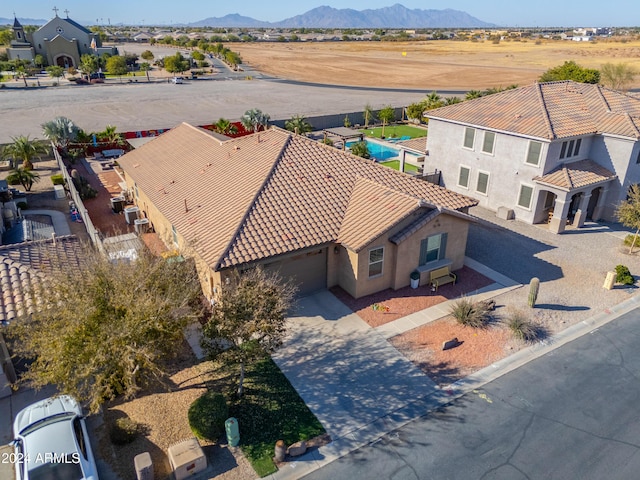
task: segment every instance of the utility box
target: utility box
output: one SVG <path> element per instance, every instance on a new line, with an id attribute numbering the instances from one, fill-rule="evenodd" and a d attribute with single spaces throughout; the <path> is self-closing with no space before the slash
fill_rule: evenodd
<path id="1" fill-rule="evenodd" d="M 200 445 L 196 437 L 183 441 L 173 445 L 168 448 L 168 457 L 176 480 L 183 480 L 206 469 L 207 465 L 206 458 Z"/>
<path id="2" fill-rule="evenodd" d="M 62 199 L 66 198 L 66 193 L 63 185 L 54 185 L 54 189 L 55 199 Z"/>
<path id="3" fill-rule="evenodd" d="M 229 446 L 235 447 L 239 444 L 240 438 L 239 431 L 239 427 L 237 419 L 233 417 L 231 417 L 225 421 L 225 428 L 228 442 Z"/>
<path id="4" fill-rule="evenodd" d="M 154 480 L 154 471 L 152 461 L 149 452 L 144 452 L 134 457 L 134 463 L 136 474 L 137 480 Z"/>
<path id="5" fill-rule="evenodd" d="M 611 290 L 614 286 L 616 279 L 617 275 L 615 271 L 608 271 L 606 275 L 605 281 L 603 287 L 604 288 L 608 290 Z"/>

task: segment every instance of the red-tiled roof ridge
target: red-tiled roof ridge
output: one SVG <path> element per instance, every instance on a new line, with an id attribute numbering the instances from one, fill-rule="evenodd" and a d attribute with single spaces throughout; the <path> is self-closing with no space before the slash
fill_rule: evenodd
<path id="1" fill-rule="evenodd" d="M 251 200 L 250 206 L 245 212 L 230 240 L 215 263 L 215 270 L 219 269 L 223 260 L 228 253 L 234 243 L 245 223 L 258 198 L 259 198 L 265 187 L 269 182 L 274 172 L 282 158 L 283 153 L 291 139 L 290 134 L 283 144 L 270 170 L 267 174 L 261 186 L 257 190 L 252 201 Z M 260 132 L 258 132 L 255 137 L 260 141 Z"/>
<path id="2" fill-rule="evenodd" d="M 546 128 L 547 126 L 548 132 L 548 138 L 550 139 L 557 138 L 553 128 L 547 107 L 541 87 L 539 83 L 536 83 L 535 85 L 539 103 L 541 107 L 543 116 L 545 123 Z"/>

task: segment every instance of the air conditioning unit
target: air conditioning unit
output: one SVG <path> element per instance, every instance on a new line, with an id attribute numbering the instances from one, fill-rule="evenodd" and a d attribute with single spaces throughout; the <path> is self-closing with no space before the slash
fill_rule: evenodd
<path id="1" fill-rule="evenodd" d="M 134 220 L 134 224 L 135 232 L 139 234 L 146 233 L 149 231 L 150 223 L 148 219 L 146 218 L 140 218 Z"/>
<path id="2" fill-rule="evenodd" d="M 134 464 L 136 472 L 136 476 L 137 480 L 154 480 L 154 470 L 152 460 L 149 452 L 144 452 L 134 457 Z"/>
<path id="3" fill-rule="evenodd" d="M 207 465 L 206 458 L 200 445 L 196 437 L 174 444 L 168 448 L 168 457 L 176 480 L 183 480 L 206 469 Z"/>
<path id="4" fill-rule="evenodd" d="M 425 161 L 425 156 L 418 156 L 416 159 L 417 162 L 422 163 Z"/>
<path id="5" fill-rule="evenodd" d="M 132 225 L 139 215 L 139 207 L 135 206 L 130 206 L 132 207 L 128 207 L 124 208 L 124 213 L 127 224 Z"/>

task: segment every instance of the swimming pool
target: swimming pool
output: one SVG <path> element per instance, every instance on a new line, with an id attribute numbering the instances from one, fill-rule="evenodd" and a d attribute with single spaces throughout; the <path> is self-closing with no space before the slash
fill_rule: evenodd
<path id="1" fill-rule="evenodd" d="M 366 145 L 371 157 L 372 158 L 378 161 L 382 161 L 391 159 L 398 158 L 400 154 L 400 149 L 380 143 L 370 141 L 365 138 Z M 351 141 L 346 143 L 346 147 L 349 148 L 354 144 L 358 142 L 355 141 Z M 407 151 L 407 155 L 412 155 L 410 156 L 416 157 L 416 155 L 413 155 Z"/>

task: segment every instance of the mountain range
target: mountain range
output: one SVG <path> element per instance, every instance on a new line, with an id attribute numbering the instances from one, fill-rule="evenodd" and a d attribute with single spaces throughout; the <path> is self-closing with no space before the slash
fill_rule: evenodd
<path id="1" fill-rule="evenodd" d="M 407 28 L 488 28 L 497 26 L 478 19 L 464 12 L 450 9 L 440 10 L 409 9 L 400 4 L 396 4 L 392 6 L 375 9 L 368 9 L 360 11 L 348 8 L 338 9 L 327 6 L 321 6 L 313 9 L 303 14 L 288 18 L 278 22 L 265 22 L 237 14 L 232 14 L 221 17 L 210 17 L 188 25 L 194 27 L 242 27 L 267 28 Z"/>

